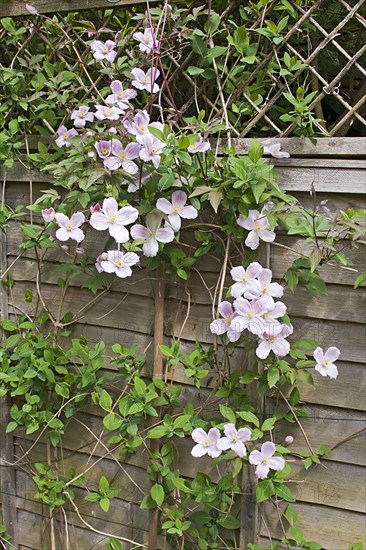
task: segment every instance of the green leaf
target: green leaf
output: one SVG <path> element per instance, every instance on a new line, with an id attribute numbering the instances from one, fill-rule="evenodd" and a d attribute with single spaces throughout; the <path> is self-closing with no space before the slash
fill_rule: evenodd
<path id="1" fill-rule="evenodd" d="M 174 356 L 171 350 L 168 346 L 163 345 L 159 345 L 159 348 L 162 354 L 167 357 L 174 357 Z"/>
<path id="2" fill-rule="evenodd" d="M 15 430 L 18 426 L 17 422 L 13 421 L 9 423 L 6 428 L 6 433 L 10 433 Z"/>
<path id="3" fill-rule="evenodd" d="M 356 278 L 356 279 L 354 283 L 354 287 L 355 289 L 359 287 L 362 283 L 366 281 L 366 271 L 362 273 Z"/>
<path id="4" fill-rule="evenodd" d="M 288 502 L 296 502 L 296 500 L 292 495 L 290 490 L 286 485 L 280 484 L 282 485 L 277 485 L 275 491 L 276 495 L 285 500 Z"/>
<path id="5" fill-rule="evenodd" d="M 288 505 L 285 512 L 285 515 L 290 524 L 293 526 L 296 522 L 298 518 L 298 515 L 294 508 L 290 505 Z"/>
<path id="6" fill-rule="evenodd" d="M 256 499 L 258 503 L 262 502 L 266 500 L 272 496 L 275 492 L 274 486 L 272 481 L 270 480 L 263 480 L 258 483 L 256 490 Z"/>
<path id="7" fill-rule="evenodd" d="M 291 527 L 289 530 L 290 535 L 293 537 L 297 544 L 301 544 L 301 541 L 302 543 L 304 537 L 303 532 L 300 528 L 295 527 Z"/>
<path id="8" fill-rule="evenodd" d="M 104 512 L 108 512 L 110 505 L 110 499 L 106 497 L 103 497 L 99 502 L 99 504 L 101 508 Z"/>
<path id="9" fill-rule="evenodd" d="M 220 404 L 220 411 L 221 415 L 231 423 L 235 424 L 236 420 L 236 416 L 232 409 L 228 406 L 223 404 Z"/>
<path id="10" fill-rule="evenodd" d="M 151 489 L 150 493 L 153 500 L 156 502 L 157 506 L 161 506 L 164 501 L 165 495 L 164 488 L 159 484 L 155 484 Z"/>
<path id="11" fill-rule="evenodd" d="M 100 404 L 101 408 L 107 411 L 110 411 L 112 407 L 112 399 L 108 392 L 106 390 L 102 390 L 99 401 L 99 406 Z"/>
<path id="12" fill-rule="evenodd" d="M 223 528 L 231 530 L 240 528 L 240 521 L 232 515 L 228 515 L 224 517 L 219 519 L 218 519 L 217 523 L 223 527 Z"/>
<path id="13" fill-rule="evenodd" d="M 102 475 L 99 482 L 99 489 L 100 493 L 105 493 L 108 491 L 110 486 L 108 481 L 107 478 L 103 475 Z"/>
<path id="14" fill-rule="evenodd" d="M 106 429 L 110 431 L 116 430 L 120 428 L 123 422 L 120 418 L 116 417 L 115 413 L 113 412 L 108 413 L 103 419 L 103 424 Z"/>
<path id="15" fill-rule="evenodd" d="M 263 147 L 258 141 L 254 140 L 253 140 L 251 144 L 248 152 L 248 156 L 253 163 L 256 163 L 263 155 Z"/>
<path id="16" fill-rule="evenodd" d="M 70 395 L 69 388 L 66 383 L 56 383 L 55 388 L 56 393 L 61 396 L 67 399 Z"/>
<path id="17" fill-rule="evenodd" d="M 198 76 L 204 73 L 206 71 L 202 68 L 201 68 L 193 66 L 189 66 L 187 70 L 188 74 L 189 74 L 192 76 Z"/>
<path id="18" fill-rule="evenodd" d="M 257 427 L 259 428 L 259 420 L 252 412 L 248 411 L 239 411 L 241 412 L 237 412 L 237 415 L 244 420 L 248 422 L 252 423 Z"/>
<path id="19" fill-rule="evenodd" d="M 165 425 L 160 425 L 150 429 L 147 433 L 147 437 L 151 439 L 158 439 L 163 437 L 167 435 L 170 431 L 170 427 Z"/>
<path id="20" fill-rule="evenodd" d="M 278 368 L 276 367 L 270 367 L 267 372 L 267 377 L 269 388 L 272 388 L 278 381 L 280 377 L 280 372 Z"/>
<path id="21" fill-rule="evenodd" d="M 276 419 L 272 418 L 267 418 L 263 423 L 261 429 L 263 431 L 267 431 L 273 429 L 274 425 L 276 421 Z"/>
<path id="22" fill-rule="evenodd" d="M 17 329 L 17 324 L 13 321 L 7 320 L 4 320 L 0 321 L 0 327 L 4 330 L 9 332 L 16 331 Z"/>

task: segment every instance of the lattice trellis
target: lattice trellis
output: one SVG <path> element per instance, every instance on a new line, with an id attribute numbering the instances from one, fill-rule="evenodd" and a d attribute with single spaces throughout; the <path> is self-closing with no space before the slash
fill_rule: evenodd
<path id="1" fill-rule="evenodd" d="M 201 109 L 205 109 L 207 122 L 219 119 L 226 124 L 232 136 L 273 136 L 284 137 L 298 134 L 297 123 L 285 121 L 279 117 L 293 108 L 283 95 L 286 91 L 294 96 L 297 86 L 305 86 L 308 92 L 316 92 L 308 108 L 320 122 L 315 122 L 316 133 L 333 136 L 366 135 L 366 88 L 365 1 L 361 0 L 351 5 L 345 0 L 317 0 L 309 6 L 295 0 L 274 0 L 263 13 L 256 15 L 253 7 L 247 31 L 250 41 L 258 43 L 256 61 L 240 74 L 234 76 L 235 61 L 230 56 L 236 52 L 231 50 L 224 60 L 214 60 L 209 77 L 201 71 L 194 77 L 190 68 L 205 65 L 197 52 L 193 51 L 189 33 L 195 27 L 179 26 L 179 20 L 162 42 L 162 57 L 169 84 L 180 112 L 185 117 L 195 115 Z M 66 120 L 76 102 L 84 102 L 92 97 L 100 101 L 98 88 L 108 83 L 107 70 L 97 73 L 97 67 L 85 67 L 91 54 L 85 29 L 108 29 L 115 34 L 121 27 L 130 26 L 118 56 L 126 55 L 131 59 L 136 57 L 137 48 L 131 40 L 132 34 L 142 26 L 142 19 L 136 19 L 136 14 L 144 12 L 145 4 L 120 6 L 106 2 L 110 9 L 81 12 L 75 16 L 58 13 L 53 19 L 53 32 L 50 20 L 28 16 L 24 24 L 30 25 L 29 34 L 24 40 L 10 44 L 9 52 L 4 45 L 0 51 L 0 60 L 3 67 L 21 68 L 30 64 L 37 52 L 45 52 L 49 63 L 62 62 L 67 70 L 73 73 L 79 86 L 75 98 L 70 98 L 62 104 L 55 102 L 58 125 Z M 207 38 L 207 52 L 214 46 L 227 44 L 227 35 L 233 28 L 229 23 L 236 20 L 241 3 L 233 0 L 220 15 L 221 22 L 213 43 L 212 38 Z M 282 34 L 276 44 L 258 32 L 266 29 L 268 20 L 279 21 L 285 9 L 291 16 L 292 25 Z M 174 109 L 167 87 L 163 84 L 160 96 L 154 99 L 154 104 L 165 110 L 165 116 Z M 285 52 L 301 62 L 301 66 L 288 78 L 281 73 Z M 12 104 L 6 111 L 5 121 L 17 115 L 17 105 Z M 44 125 L 51 131 L 50 124 L 40 117 L 41 122 L 30 121 L 32 132 L 36 126 Z M 0 41 L 6 45 L 8 31 L 3 28 L 0 33 Z M 192 7 L 182 12 L 185 17 L 195 11 Z M 80 21 L 84 21 L 84 32 L 80 31 Z M 35 63 L 34 74 L 40 68 Z M 39 108 L 35 100 L 35 112 Z"/>

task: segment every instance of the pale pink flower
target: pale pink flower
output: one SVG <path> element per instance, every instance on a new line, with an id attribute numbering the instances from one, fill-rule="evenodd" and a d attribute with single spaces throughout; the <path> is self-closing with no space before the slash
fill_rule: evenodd
<path id="1" fill-rule="evenodd" d="M 94 114 L 90 112 L 89 111 L 89 107 L 85 106 L 80 106 L 78 109 L 73 111 L 70 118 L 75 121 L 74 122 L 74 127 L 76 128 L 80 128 L 85 127 L 86 122 L 93 122 L 94 118 Z"/>
<path id="2" fill-rule="evenodd" d="M 234 298 L 238 298 L 244 294 L 247 289 L 247 285 L 249 281 L 255 279 L 259 276 L 263 269 L 261 265 L 257 262 L 252 262 L 246 270 L 241 266 L 235 267 L 231 269 L 231 275 L 232 279 L 237 282 L 231 287 L 230 293 Z"/>
<path id="3" fill-rule="evenodd" d="M 210 323 L 210 329 L 213 334 L 220 335 L 227 333 L 227 336 L 230 342 L 234 342 L 239 339 L 242 331 L 246 328 L 244 320 L 239 318 L 239 316 L 233 309 L 231 303 L 227 301 L 224 301 L 219 304 L 218 310 L 223 319 L 217 319 Z"/>
<path id="4" fill-rule="evenodd" d="M 268 308 L 270 310 L 274 303 L 273 298 L 281 298 L 284 292 L 283 287 L 277 283 L 271 283 L 272 276 L 272 272 L 270 269 L 264 268 L 260 274 L 259 274 L 257 279 L 253 279 L 249 280 L 247 284 L 247 288 L 244 293 L 244 297 L 248 299 L 258 299 L 264 296 L 267 300 Z"/>
<path id="5" fill-rule="evenodd" d="M 195 143 L 189 146 L 187 150 L 192 153 L 205 152 L 206 152 L 211 149 L 210 148 L 210 143 L 204 141 L 202 136 L 200 135 L 202 134 L 198 134 L 197 139 Z"/>
<path id="6" fill-rule="evenodd" d="M 47 209 L 43 209 L 41 213 L 44 221 L 47 223 L 53 221 L 55 217 L 55 212 L 53 208 L 51 207 Z"/>
<path id="7" fill-rule="evenodd" d="M 124 90 L 122 83 L 118 80 L 114 80 L 110 85 L 111 90 L 112 94 L 108 95 L 104 102 L 110 105 L 116 104 L 121 110 L 125 111 L 129 106 L 128 101 L 136 97 L 137 93 L 135 90 L 129 89 Z"/>
<path id="8" fill-rule="evenodd" d="M 99 157 L 103 159 L 107 158 L 111 153 L 112 147 L 112 141 L 110 140 L 99 140 L 101 141 L 95 143 L 94 145 L 97 151 Z"/>
<path id="9" fill-rule="evenodd" d="M 314 352 L 313 356 L 316 361 L 315 369 L 323 376 L 328 376 L 333 379 L 336 379 L 338 375 L 338 371 L 337 366 L 333 363 L 340 357 L 340 350 L 336 347 L 331 347 L 324 353 L 322 347 L 317 347 Z"/>
<path id="10" fill-rule="evenodd" d="M 249 210 L 249 214 L 248 218 L 244 218 L 240 213 L 237 223 L 245 229 L 249 230 L 249 233 L 245 241 L 245 245 L 254 250 L 258 248 L 260 239 L 266 242 L 273 242 L 275 238 L 275 233 L 269 229 L 270 227 L 268 219 L 265 215 L 261 213 L 257 210 Z"/>
<path id="11" fill-rule="evenodd" d="M 133 38 L 139 42 L 140 42 L 139 47 L 141 52 L 145 52 L 148 54 L 153 50 L 158 52 L 159 46 L 159 42 L 156 40 L 154 31 L 150 28 L 145 28 L 144 33 L 140 32 L 133 33 Z"/>
<path id="12" fill-rule="evenodd" d="M 133 123 L 127 120 L 123 122 L 123 124 L 127 130 L 129 134 L 136 136 L 136 140 L 140 143 L 142 143 L 142 138 L 147 135 L 151 135 L 149 129 L 149 125 L 163 131 L 164 127 L 162 123 L 156 122 L 150 123 L 150 117 L 146 110 L 139 110 L 134 117 Z"/>
<path id="13" fill-rule="evenodd" d="M 61 241 L 66 241 L 70 239 L 74 240 L 79 243 L 86 237 L 80 227 L 85 221 L 85 215 L 81 212 L 76 212 L 70 218 L 64 214 L 60 213 L 55 213 L 55 219 L 57 224 L 59 228 L 56 232 L 56 238 Z"/>
<path id="14" fill-rule="evenodd" d="M 116 250 L 112 250 L 107 252 L 107 260 L 103 262 L 102 268 L 104 272 L 111 273 L 115 273 L 118 277 L 123 278 L 128 277 L 132 275 L 132 271 L 131 267 L 139 262 L 139 256 L 132 252 L 123 253 L 123 252 Z"/>
<path id="15" fill-rule="evenodd" d="M 124 112 L 123 110 L 117 107 L 112 107 L 100 105 L 95 105 L 96 110 L 95 117 L 99 120 L 110 120 L 115 121 L 119 120 L 120 114 L 121 116 Z"/>
<path id="16" fill-rule="evenodd" d="M 174 232 L 172 228 L 168 226 L 161 228 L 162 218 L 157 214 L 153 212 L 146 215 L 146 227 L 139 224 L 134 225 L 131 229 L 131 235 L 133 239 L 141 239 L 145 241 L 143 245 L 143 252 L 146 257 L 153 257 L 157 255 L 159 246 L 158 243 L 167 243 L 174 240 Z"/>
<path id="17" fill-rule="evenodd" d="M 168 215 L 168 219 L 169 223 L 175 232 L 179 231 L 181 226 L 181 218 L 188 219 L 195 219 L 198 215 L 197 209 L 192 206 L 186 206 L 187 196 L 183 191 L 175 191 L 172 195 L 172 202 L 168 201 L 167 199 L 163 198 L 158 199 L 156 205 L 157 209 L 164 213 Z"/>
<path id="18" fill-rule="evenodd" d="M 140 143 L 142 147 L 139 152 L 140 159 L 146 162 L 152 161 L 155 168 L 159 167 L 161 159 L 160 154 L 161 156 L 162 149 L 166 146 L 162 142 L 158 140 L 151 135 L 144 135 L 141 139 Z"/>
<path id="19" fill-rule="evenodd" d="M 246 448 L 244 443 L 250 441 L 251 436 L 252 434 L 250 429 L 246 428 L 241 428 L 237 431 L 233 423 L 229 423 L 224 426 L 225 437 L 220 438 L 217 444 L 218 449 L 222 451 L 229 450 L 229 449 L 233 451 L 241 458 L 246 457 Z"/>
<path id="20" fill-rule="evenodd" d="M 271 330 L 271 327 L 279 325 L 281 323 L 277 320 L 282 317 L 286 314 L 287 308 L 284 303 L 279 301 L 279 302 L 274 303 L 272 307 L 265 312 L 262 316 L 264 323 L 264 329 L 268 334 Z"/>
<path id="21" fill-rule="evenodd" d="M 282 144 L 278 143 L 276 144 L 268 145 L 262 144 L 263 146 L 264 151 L 263 155 L 270 155 L 275 158 L 289 158 L 290 156 L 289 152 L 281 151 L 281 145 Z"/>
<path id="22" fill-rule="evenodd" d="M 91 215 L 90 222 L 91 226 L 97 230 L 104 230 L 108 229 L 110 235 L 115 239 L 117 243 L 123 243 L 128 241 L 129 237 L 129 233 L 125 226 L 131 224 L 137 219 L 138 215 L 137 209 L 129 205 L 119 209 L 117 201 L 112 197 L 104 199 L 102 212 L 96 212 Z"/>
<path id="23" fill-rule="evenodd" d="M 64 126 L 62 125 L 58 128 L 57 132 L 59 136 L 55 141 L 55 142 L 59 148 L 60 147 L 64 146 L 68 147 L 73 145 L 73 143 L 69 141 L 71 139 L 78 135 L 78 131 L 73 128 L 69 130 Z"/>
<path id="24" fill-rule="evenodd" d="M 98 272 L 99 273 L 105 272 L 104 271 L 104 265 L 108 257 L 108 256 L 107 252 L 102 252 L 96 259 L 96 261 L 95 266 Z"/>
<path id="25" fill-rule="evenodd" d="M 220 456 L 222 451 L 218 449 L 217 444 L 220 437 L 220 431 L 216 428 L 211 428 L 207 433 L 201 428 L 195 428 L 192 433 L 192 438 L 196 444 L 191 451 L 192 456 L 197 457 L 201 457 L 206 454 L 213 458 Z"/>
<path id="26" fill-rule="evenodd" d="M 285 466 L 285 460 L 281 457 L 275 457 L 273 456 L 276 451 L 276 446 L 271 442 L 264 442 L 261 447 L 261 451 L 255 450 L 251 452 L 249 456 L 249 463 L 256 466 L 255 475 L 260 479 L 264 479 L 268 476 L 270 469 L 277 470 L 282 470 Z"/>
<path id="27" fill-rule="evenodd" d="M 159 77 L 160 73 L 159 69 L 154 68 L 150 68 L 146 73 L 141 69 L 137 68 L 133 68 L 131 72 L 134 78 L 132 81 L 132 85 L 136 88 L 142 90 L 146 90 L 151 93 L 155 93 L 159 91 L 159 85 L 154 81 Z"/>
<path id="28" fill-rule="evenodd" d="M 119 140 L 112 139 L 112 155 L 105 159 L 104 159 L 103 163 L 105 167 L 112 171 L 116 170 L 121 167 L 127 173 L 131 175 L 138 173 L 138 166 L 132 161 L 137 158 L 138 158 L 141 147 L 138 143 L 130 143 L 124 148 Z"/>
<path id="29" fill-rule="evenodd" d="M 265 324 L 263 320 L 262 315 L 267 312 L 267 304 L 266 300 L 261 299 L 257 300 L 249 301 L 241 297 L 237 298 L 233 304 L 235 310 L 239 317 L 240 321 L 244 327 L 251 333 L 256 335 L 260 335 L 264 332 Z"/>
<path id="30" fill-rule="evenodd" d="M 93 57 L 97 60 L 101 60 L 105 59 L 111 63 L 115 60 L 117 53 L 114 49 L 116 45 L 116 43 L 110 40 L 103 42 L 99 40 L 95 40 L 91 42 L 90 47 L 93 51 Z"/>
<path id="31" fill-rule="evenodd" d="M 256 355 L 261 359 L 266 359 L 272 350 L 277 357 L 284 357 L 290 352 L 290 344 L 286 339 L 293 331 L 293 327 L 284 324 L 280 325 L 271 326 L 269 332 L 263 332 L 260 337 L 259 344 L 256 350 Z"/>

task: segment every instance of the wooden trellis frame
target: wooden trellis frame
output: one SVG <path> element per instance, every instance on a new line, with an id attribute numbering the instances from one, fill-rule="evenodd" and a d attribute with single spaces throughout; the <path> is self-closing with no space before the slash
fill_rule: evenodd
<path id="1" fill-rule="evenodd" d="M 216 97 L 212 93 L 212 81 L 195 79 L 187 72 L 188 66 L 195 63 L 195 52 L 185 50 L 179 60 L 169 52 L 163 52 L 164 62 L 168 62 L 167 83 L 171 86 L 185 84 L 183 105 L 178 105 L 181 115 L 186 116 L 196 110 L 204 108 L 211 118 L 225 118 L 225 111 L 229 110 L 236 101 L 245 101 L 253 111 L 240 122 L 241 128 L 237 129 L 237 124 L 226 120 L 228 130 L 233 137 L 249 137 L 257 135 L 263 125 L 267 125 L 272 136 L 287 137 L 294 135 L 296 123 L 278 124 L 277 104 L 289 87 L 286 79 L 272 74 L 269 67 L 274 55 L 281 65 L 280 57 L 286 52 L 305 64 L 295 72 L 293 79 L 308 82 L 311 90 L 317 92 L 309 107 L 319 119 L 323 118 L 324 109 L 331 101 L 333 113 L 340 113 L 332 127 L 327 128 L 327 121 L 316 124 L 318 133 L 330 136 L 345 136 L 353 123 L 357 123 L 357 129 L 352 135 L 366 135 L 366 45 L 362 42 L 353 47 L 353 51 L 347 51 L 342 34 L 356 32 L 362 37 L 366 27 L 366 20 L 364 12 L 364 0 L 359 0 L 351 6 L 346 0 L 335 0 L 332 5 L 341 14 L 337 26 L 326 25 L 320 16 L 327 10 L 327 0 L 317 0 L 307 9 L 302 8 L 295 0 L 290 0 L 290 4 L 299 18 L 276 47 L 272 44 L 267 55 L 256 64 L 248 77 L 241 81 L 237 88 L 223 99 L 217 88 Z M 114 10 L 131 9 L 131 0 L 64 0 L 60 2 L 53 0 L 36 0 L 30 3 L 40 14 L 57 12 L 61 21 L 65 22 L 62 12 L 109 7 Z M 258 106 L 247 90 L 257 77 L 264 74 L 273 82 L 266 97 Z M 30 14 L 25 0 L 9 0 L 0 6 L 0 17 Z M 256 30 L 265 26 L 265 21 L 280 4 L 280 0 L 273 0 L 263 18 L 261 14 L 248 30 L 248 35 L 254 38 Z M 337 74 L 325 74 L 319 66 L 325 59 L 339 56 Z M 27 46 L 33 39 L 47 41 L 47 36 L 40 30 L 26 40 L 27 44 L 21 46 L 23 54 L 27 55 Z M 173 108 L 170 98 L 163 84 L 161 98 L 162 107 Z M 221 15 L 223 22 L 238 6 L 234 0 Z M 71 69 L 81 77 L 80 66 L 85 58 L 82 56 L 74 62 Z M 80 44 L 81 39 L 70 26 L 67 31 L 74 44 Z M 70 64 L 59 48 L 54 55 Z M 306 51 L 300 39 L 306 36 L 308 41 Z M 86 87 L 91 83 L 84 80 L 86 98 L 91 92 Z M 351 82 L 348 89 L 341 87 L 346 78 Z M 0 40 L 6 40 L 6 34 L 3 28 L 0 32 Z M 136 0 L 143 10 L 144 0 Z M 127 49 L 127 55 L 132 56 L 132 51 Z"/>

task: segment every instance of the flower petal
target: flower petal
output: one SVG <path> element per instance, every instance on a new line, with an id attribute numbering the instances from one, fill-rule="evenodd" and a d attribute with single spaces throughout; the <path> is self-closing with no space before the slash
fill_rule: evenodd
<path id="1" fill-rule="evenodd" d="M 262 453 L 260 451 L 256 450 L 255 450 L 251 452 L 249 456 L 249 463 L 253 465 L 258 465 L 262 463 L 263 457 Z"/>
<path id="2" fill-rule="evenodd" d="M 172 205 L 176 208 L 180 209 L 183 208 L 187 200 L 187 196 L 185 192 L 179 190 L 172 193 Z"/>
<path id="3" fill-rule="evenodd" d="M 336 347 L 329 347 L 324 356 L 324 359 L 332 363 L 338 359 L 340 355 L 340 350 Z"/>
<path id="4" fill-rule="evenodd" d="M 159 247 L 158 246 L 158 241 L 154 238 L 150 237 L 152 238 L 147 239 L 147 240 L 143 246 L 143 252 L 146 257 L 154 257 L 157 255 Z"/>
<path id="5" fill-rule="evenodd" d="M 199 444 L 204 444 L 208 437 L 207 438 L 207 433 L 201 428 L 195 428 L 192 432 L 191 436 L 194 441 Z"/>
<path id="6" fill-rule="evenodd" d="M 267 463 L 270 468 L 274 470 L 282 470 L 285 466 L 285 460 L 281 457 L 271 457 L 273 458 L 269 458 L 268 463 Z"/>
<path id="7" fill-rule="evenodd" d="M 61 241 L 65 241 L 69 240 L 70 236 L 70 232 L 65 228 L 61 227 L 56 232 L 56 238 Z"/>
<path id="8" fill-rule="evenodd" d="M 250 231 L 245 241 L 245 245 L 249 248 L 253 250 L 257 249 L 259 246 L 259 238 L 258 234 L 254 231 Z"/>
<path id="9" fill-rule="evenodd" d="M 135 224 L 137 225 L 132 226 L 131 231 L 130 229 L 132 238 L 136 240 L 139 239 L 148 239 L 150 234 L 148 229 L 140 224 Z"/>
<path id="10" fill-rule="evenodd" d="M 252 434 L 251 430 L 248 428 L 240 428 L 237 433 L 239 440 L 243 442 L 243 443 L 246 442 L 250 441 Z"/>
<path id="11" fill-rule="evenodd" d="M 225 321 L 226 320 L 221 319 L 213 321 L 210 325 L 210 329 L 211 333 L 218 335 L 221 335 L 227 332 L 228 326 Z"/>
<path id="12" fill-rule="evenodd" d="M 108 229 L 109 225 L 109 221 L 105 214 L 101 212 L 97 212 L 93 213 L 90 219 L 90 224 L 94 229 L 99 230 L 104 230 Z"/>
<path id="13" fill-rule="evenodd" d="M 256 469 L 255 473 L 256 475 L 259 479 L 263 479 L 267 478 L 268 474 L 270 469 L 268 465 L 264 464 L 259 464 Z"/>
<path id="14" fill-rule="evenodd" d="M 237 436 L 237 431 L 234 424 L 230 423 L 229 423 L 224 426 L 224 432 L 226 437 L 228 438 L 232 438 Z"/>
<path id="15" fill-rule="evenodd" d="M 230 439 L 227 437 L 222 437 L 217 443 L 217 448 L 220 450 L 225 450 L 223 451 L 230 449 L 232 443 Z"/>
<path id="16" fill-rule="evenodd" d="M 276 450 L 276 448 L 275 444 L 270 441 L 266 441 L 268 442 L 263 443 L 261 449 L 262 456 L 266 458 L 272 457 Z"/>
<path id="17" fill-rule="evenodd" d="M 172 228 L 168 227 L 164 227 L 157 230 L 156 235 L 156 240 L 163 243 L 168 243 L 174 240 L 174 232 Z"/>
<path id="18" fill-rule="evenodd" d="M 220 431 L 217 429 L 219 428 L 213 427 L 215 428 L 211 428 L 208 432 L 208 438 L 210 442 L 210 444 L 215 444 L 215 446 L 217 442 L 220 438 Z"/>
<path id="19" fill-rule="evenodd" d="M 173 213 L 173 207 L 171 203 L 165 198 L 159 198 L 157 201 L 156 205 L 157 209 L 166 214 L 170 214 Z"/>
<path id="20" fill-rule="evenodd" d="M 129 206 L 122 207 L 118 212 L 117 217 L 116 224 L 121 225 L 128 225 L 134 222 L 135 222 L 138 217 L 138 211 L 137 209 L 133 207 L 128 205 Z"/>
<path id="21" fill-rule="evenodd" d="M 231 449 L 241 458 L 245 457 L 246 455 L 246 450 L 245 446 L 242 441 L 239 440 L 237 441 L 231 445 Z"/>
<path id="22" fill-rule="evenodd" d="M 109 227 L 109 234 L 115 239 L 117 243 L 124 243 L 128 241 L 129 239 L 129 234 L 128 230 L 122 225 L 112 224 Z"/>
<path id="23" fill-rule="evenodd" d="M 194 446 L 191 451 L 192 456 L 196 457 L 200 457 L 204 456 L 207 452 L 209 448 L 199 444 L 198 444 Z"/>
<path id="24" fill-rule="evenodd" d="M 104 199 L 102 208 L 105 215 L 109 217 L 110 215 L 114 215 L 117 213 L 118 209 L 118 204 L 116 200 L 112 197 L 107 197 L 109 198 Z"/>
<path id="25" fill-rule="evenodd" d="M 267 340 L 263 340 L 259 345 L 256 350 L 256 355 L 261 359 L 266 359 L 268 356 L 271 350 L 271 347 L 268 341 Z"/>

